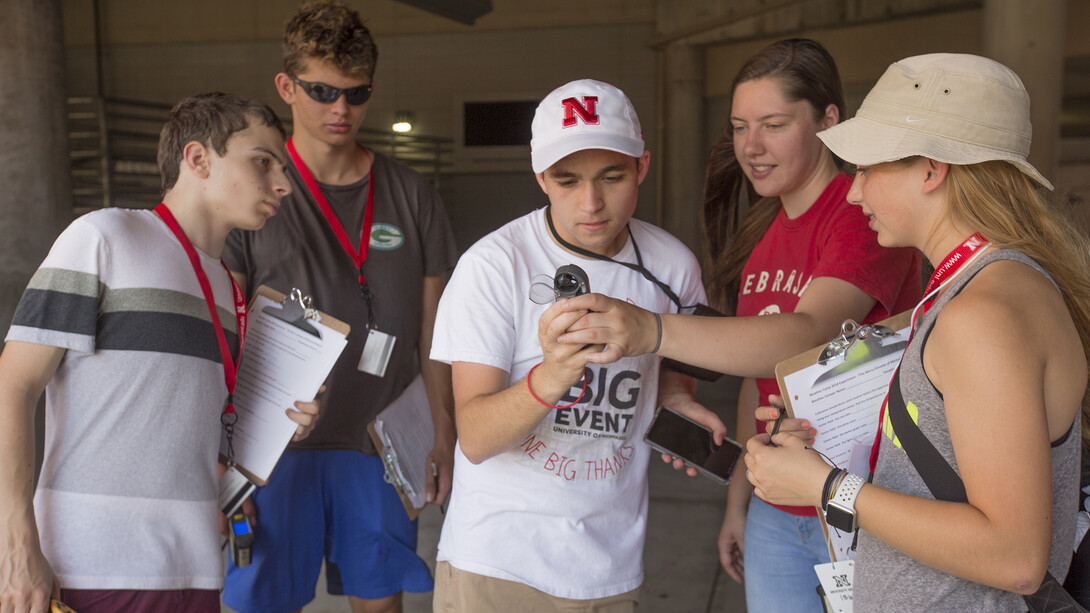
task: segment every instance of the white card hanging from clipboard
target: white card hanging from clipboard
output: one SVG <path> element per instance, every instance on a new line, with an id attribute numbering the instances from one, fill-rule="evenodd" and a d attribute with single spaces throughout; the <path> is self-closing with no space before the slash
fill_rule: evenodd
<path id="1" fill-rule="evenodd" d="M 233 439 L 234 461 L 240 472 L 257 485 L 265 484 L 283 451 L 293 436 L 297 426 L 284 412 L 297 401 L 314 398 L 347 343 L 348 325 L 314 309 L 309 298 L 293 287 L 289 297 L 266 286 L 261 286 L 255 292 L 248 311 L 248 325 L 234 399 L 235 410 L 238 416 Z M 227 444 L 224 436 L 220 448 L 221 459 L 226 460 Z"/>
<path id="2" fill-rule="evenodd" d="M 844 322 L 841 335 L 829 342 L 777 364 L 775 371 L 788 416 L 809 420 L 818 433 L 813 447 L 823 453 L 839 467 L 866 478 L 869 472 L 868 460 L 878 426 L 879 412 L 890 381 L 907 345 L 911 322 L 911 311 L 906 311 L 878 323 L 861 326 L 850 320 Z M 853 535 L 829 530 L 822 519 L 822 524 L 833 560 L 848 560 L 851 556 L 850 547 Z"/>

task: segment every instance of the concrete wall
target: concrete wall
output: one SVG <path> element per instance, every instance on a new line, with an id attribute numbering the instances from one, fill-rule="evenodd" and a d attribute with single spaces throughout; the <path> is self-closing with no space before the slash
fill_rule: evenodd
<path id="1" fill-rule="evenodd" d="M 494 11 L 470 28 L 388 0 L 352 3 L 366 19 L 380 51 L 373 96 L 363 126 L 388 130 L 396 112 L 407 111 L 414 115 L 414 133 L 459 138 L 462 102 L 479 100 L 537 100 L 568 80 L 590 77 L 610 82 L 625 90 L 648 126 L 656 116 L 655 53 L 645 43 L 653 34 L 651 0 L 609 0 L 589 10 L 576 0 L 561 0 L 548 6 L 511 0 L 496 0 Z M 283 25 L 298 4 L 288 0 L 265 2 L 246 1 L 231 5 L 202 0 L 182 6 L 175 3 L 142 3 L 131 0 L 102 0 L 103 84 L 107 96 L 171 103 L 196 92 L 214 90 L 227 91 L 261 99 L 286 116 L 290 112 L 274 93 L 272 78 L 281 68 L 279 41 Z M 458 147 L 455 157 L 456 176 L 444 179 L 440 186 L 462 248 L 504 221 L 547 202 L 531 176 L 528 147 L 500 153 L 500 158 L 481 162 Z M 66 1 L 68 95 L 92 95 L 95 90 L 93 16 L 86 1 Z M 653 172 L 643 187 L 637 216 L 653 219 L 656 177 Z M 654 132 L 646 130 L 650 149 L 656 151 Z"/>
<path id="2" fill-rule="evenodd" d="M 837 61 L 844 85 L 848 115 L 853 115 L 865 95 L 890 63 L 907 56 L 934 52 L 983 53 L 983 9 L 972 9 L 934 15 L 908 18 L 849 27 L 816 29 L 793 32 L 789 35 L 813 38 L 825 45 Z M 746 59 L 766 45 L 785 36 L 751 38 L 740 42 L 707 45 L 705 58 L 706 136 L 709 147 L 729 118 L 731 80 Z M 1065 54 L 1069 61 L 1063 85 L 1065 98 L 1085 100 L 1090 93 L 1090 68 L 1086 59 L 1090 52 L 1090 41 L 1082 31 L 1082 26 L 1090 20 L 1090 2 L 1076 1 L 1067 3 Z M 1067 138 L 1062 144 L 1060 163 L 1054 177 L 1057 188 L 1057 198 L 1071 202 L 1088 202 L 1090 196 L 1090 139 Z M 1078 215 L 1090 220 L 1090 213 Z"/>
<path id="3" fill-rule="evenodd" d="M 682 38 L 703 48 L 703 121 L 674 143 L 675 149 L 693 140 L 705 152 L 727 121 L 729 82 L 743 61 L 768 42 L 790 34 L 820 39 L 839 61 L 850 113 L 891 60 L 910 55 L 935 51 L 980 52 L 982 44 L 981 8 L 937 13 L 943 3 L 937 0 L 912 0 L 919 16 L 883 21 L 880 6 L 844 4 L 843 8 L 866 24 L 834 28 L 839 0 L 820 0 L 803 3 L 781 0 L 600 0 L 590 6 L 579 0 L 554 0 L 548 3 L 494 0 L 494 11 L 468 27 L 389 0 L 349 0 L 366 17 L 381 50 L 375 92 L 364 126 L 387 129 L 397 111 L 412 112 L 418 133 L 458 139 L 461 103 L 476 100 L 537 100 L 557 85 L 574 78 L 595 77 L 624 88 L 639 110 L 653 158 L 671 159 L 662 141 L 670 116 L 660 116 L 659 107 L 668 97 L 670 80 L 659 73 L 664 63 L 657 50 L 677 33 L 696 32 Z M 272 87 L 272 77 L 280 68 L 279 36 L 283 24 L 298 4 L 295 0 L 241 0 L 230 4 L 209 0 L 184 3 L 149 3 L 136 0 L 99 0 L 104 54 L 103 81 L 106 95 L 170 103 L 193 92 L 217 89 L 264 99 L 286 114 Z M 454 177 L 444 179 L 442 189 L 463 248 L 493 226 L 545 201 L 529 177 L 528 152 L 522 148 L 484 159 L 457 148 Z M 64 0 L 68 94 L 92 94 L 95 89 L 92 1 Z M 658 203 L 665 165 L 653 164 L 636 215 L 647 220 L 666 219 L 677 202 Z M 1090 41 L 1076 29 L 1090 19 L 1090 1 L 1068 2 L 1067 57 L 1090 58 Z M 1090 146 L 1068 140 L 1063 143 L 1065 165 L 1057 175 L 1062 185 L 1090 184 L 1083 174 L 1090 159 Z M 1090 95 L 1090 71 L 1068 78 L 1074 95 Z M 683 164 L 701 169 L 685 173 L 688 181 L 702 173 L 703 161 Z M 740 18 L 719 26 L 724 15 Z"/>

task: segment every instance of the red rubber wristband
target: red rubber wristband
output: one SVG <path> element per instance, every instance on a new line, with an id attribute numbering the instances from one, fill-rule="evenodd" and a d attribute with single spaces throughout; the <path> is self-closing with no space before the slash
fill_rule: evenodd
<path id="1" fill-rule="evenodd" d="M 587 369 L 588 368 L 584 367 L 583 386 L 580 394 L 575 401 L 568 405 L 561 406 L 549 404 L 536 395 L 530 384 L 530 378 L 534 370 L 543 363 L 538 363 L 531 368 L 526 377 L 527 387 L 531 396 L 539 403 L 551 409 L 565 409 L 570 408 L 579 403 L 585 394 L 588 376 Z"/>

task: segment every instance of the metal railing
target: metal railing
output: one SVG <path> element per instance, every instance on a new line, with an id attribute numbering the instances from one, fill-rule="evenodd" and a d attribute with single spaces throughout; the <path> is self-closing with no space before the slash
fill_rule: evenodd
<path id="1" fill-rule="evenodd" d="M 161 181 L 156 160 L 159 133 L 171 107 L 161 104 L 115 98 L 68 98 L 68 124 L 73 200 L 77 214 L 104 207 L 149 208 L 159 202 Z M 361 128 L 357 137 L 358 142 L 415 170 L 427 178 L 438 188 L 441 175 L 451 172 L 454 145 L 451 139 L 398 133 Z M 285 125 L 290 130 L 291 120 L 286 118 Z"/>

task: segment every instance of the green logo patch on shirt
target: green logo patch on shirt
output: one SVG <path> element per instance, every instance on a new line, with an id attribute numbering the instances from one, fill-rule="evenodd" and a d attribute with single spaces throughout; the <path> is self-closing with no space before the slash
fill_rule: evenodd
<path id="1" fill-rule="evenodd" d="M 397 249 L 404 244 L 405 238 L 401 229 L 391 224 L 385 223 L 373 223 L 369 244 L 371 248 L 386 251 Z"/>

